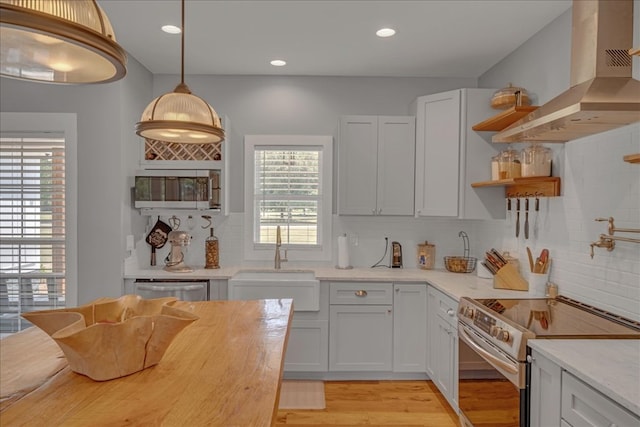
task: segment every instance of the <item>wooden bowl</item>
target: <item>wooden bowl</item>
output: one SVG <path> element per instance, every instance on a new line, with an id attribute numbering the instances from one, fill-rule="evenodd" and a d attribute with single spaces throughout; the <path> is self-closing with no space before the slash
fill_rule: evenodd
<path id="1" fill-rule="evenodd" d="M 173 340 L 185 327 L 197 320 L 199 316 L 171 306 L 178 300 L 173 297 L 146 300 L 136 295 L 126 295 L 116 299 L 110 299 L 78 307 L 22 313 L 23 317 L 44 331 L 54 339 L 61 348 L 67 359 L 71 370 L 97 381 L 103 381 L 122 377 L 142 370 L 158 363 Z"/>

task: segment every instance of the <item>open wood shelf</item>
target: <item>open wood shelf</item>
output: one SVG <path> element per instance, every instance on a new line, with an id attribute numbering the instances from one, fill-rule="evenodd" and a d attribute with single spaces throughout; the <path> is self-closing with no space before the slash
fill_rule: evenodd
<path id="1" fill-rule="evenodd" d="M 632 154 L 626 155 L 622 158 L 625 162 L 634 163 L 640 163 L 640 153 L 634 153 L 636 154 Z"/>
<path id="2" fill-rule="evenodd" d="M 518 120 L 539 108 L 538 106 L 514 106 L 473 126 L 472 129 L 475 131 L 501 131 Z"/>
<path id="3" fill-rule="evenodd" d="M 560 195 L 560 187 L 561 179 L 558 177 L 528 177 L 524 178 L 515 178 L 492 181 L 475 182 L 470 185 L 474 188 L 505 186 L 505 197 L 509 198 L 524 197 L 555 197 Z"/>

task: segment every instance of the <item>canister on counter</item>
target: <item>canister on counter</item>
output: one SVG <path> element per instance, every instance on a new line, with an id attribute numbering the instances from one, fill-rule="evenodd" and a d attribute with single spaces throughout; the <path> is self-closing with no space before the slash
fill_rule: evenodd
<path id="1" fill-rule="evenodd" d="M 417 259 L 419 268 L 428 270 L 434 268 L 435 258 L 436 254 L 435 249 L 435 245 L 429 243 L 425 240 L 424 244 L 417 244 Z"/>

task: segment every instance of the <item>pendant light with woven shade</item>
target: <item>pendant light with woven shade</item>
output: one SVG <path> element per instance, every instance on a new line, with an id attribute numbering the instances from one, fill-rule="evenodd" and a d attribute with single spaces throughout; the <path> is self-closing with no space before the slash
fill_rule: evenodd
<path id="1" fill-rule="evenodd" d="M 185 0 L 182 0 L 182 27 L 181 50 L 181 81 L 171 93 L 167 93 L 153 100 L 144 110 L 140 121 L 136 125 L 136 133 L 147 139 L 171 143 L 203 144 L 220 142 L 224 140 L 224 133 L 219 116 L 211 106 L 201 98 L 193 94 L 184 82 L 184 50 L 185 28 L 184 21 Z"/>
<path id="2" fill-rule="evenodd" d="M 69 84 L 109 83 L 123 78 L 126 73 L 126 53 L 116 42 L 113 29 L 106 15 L 95 0 L 0 0 L 0 76 L 38 82 Z"/>

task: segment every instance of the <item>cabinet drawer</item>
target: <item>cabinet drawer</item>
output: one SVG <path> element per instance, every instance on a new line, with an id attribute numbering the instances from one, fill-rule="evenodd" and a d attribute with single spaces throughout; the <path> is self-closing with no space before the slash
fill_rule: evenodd
<path id="1" fill-rule="evenodd" d="M 605 396 L 564 370 L 562 373 L 562 419 L 574 427 L 609 426 L 634 426 L 640 424 L 640 418 L 635 416 L 624 408 L 609 399 Z"/>
<path id="2" fill-rule="evenodd" d="M 372 305 L 383 305 L 392 304 L 393 298 L 393 287 L 391 283 L 347 282 L 332 282 L 330 285 L 330 304 Z"/>
<path id="3" fill-rule="evenodd" d="M 452 326 L 457 327 L 457 309 L 458 303 L 452 298 L 430 285 L 428 288 L 428 296 L 430 300 L 430 310 L 435 310 L 436 314 Z"/>

